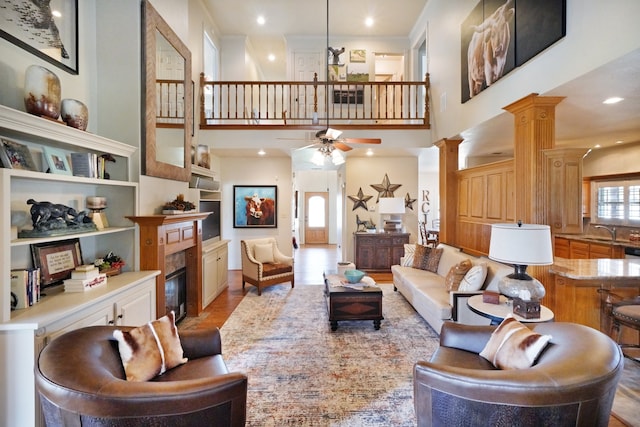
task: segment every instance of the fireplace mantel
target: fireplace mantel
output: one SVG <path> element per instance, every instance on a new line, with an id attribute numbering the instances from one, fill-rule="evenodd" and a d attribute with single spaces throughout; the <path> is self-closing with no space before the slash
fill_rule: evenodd
<path id="1" fill-rule="evenodd" d="M 156 277 L 156 314 L 159 318 L 167 312 L 165 297 L 165 260 L 166 256 L 181 251 L 185 251 L 187 288 L 186 293 L 187 316 L 198 316 L 202 310 L 202 220 L 207 217 L 210 213 L 187 213 L 176 215 L 126 216 L 138 225 L 140 230 L 140 270 L 160 270 L 161 274 Z"/>

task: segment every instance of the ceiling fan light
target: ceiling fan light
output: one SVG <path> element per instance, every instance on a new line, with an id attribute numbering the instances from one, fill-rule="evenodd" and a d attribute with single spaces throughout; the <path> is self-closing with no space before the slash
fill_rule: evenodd
<path id="1" fill-rule="evenodd" d="M 311 159 L 312 163 L 318 166 L 323 166 L 324 164 L 325 159 L 325 155 L 321 153 L 322 152 L 316 150 L 313 155 Z"/>
<path id="2" fill-rule="evenodd" d="M 325 133 L 325 137 L 328 139 L 332 139 L 334 140 L 339 138 L 342 133 L 343 132 L 335 129 L 329 128 L 328 128 Z"/>
<path id="3" fill-rule="evenodd" d="M 344 157 L 340 151 L 338 150 L 334 150 L 331 154 L 333 164 L 337 166 L 342 164 L 346 162 L 345 161 Z"/>

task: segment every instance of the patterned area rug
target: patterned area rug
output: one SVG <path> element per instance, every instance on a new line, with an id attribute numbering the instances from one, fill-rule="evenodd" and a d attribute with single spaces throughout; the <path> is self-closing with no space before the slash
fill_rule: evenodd
<path id="1" fill-rule="evenodd" d="M 614 400 L 612 411 L 618 419 L 623 420 L 629 427 L 640 427 L 640 417 L 638 414 L 638 409 L 640 402 L 640 363 L 629 359 L 625 357 L 625 363 L 623 375 L 618 386 Z"/>
<path id="2" fill-rule="evenodd" d="M 394 293 L 392 285 L 383 285 L 383 319 L 380 330 L 375 331 L 372 321 L 353 321 L 339 322 L 337 331 L 331 333 L 322 285 L 299 286 L 293 289 L 288 285 L 273 286 L 264 290 L 261 297 L 254 293 L 248 293 L 221 329 L 224 357 L 230 370 L 248 374 L 247 426 L 368 426 L 415 426 L 416 422 L 413 406 L 412 369 L 415 361 L 428 359 L 438 346 L 438 336 L 399 293 Z"/>

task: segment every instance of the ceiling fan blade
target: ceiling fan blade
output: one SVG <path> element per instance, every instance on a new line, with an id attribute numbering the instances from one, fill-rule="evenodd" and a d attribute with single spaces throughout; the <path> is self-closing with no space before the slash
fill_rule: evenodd
<path id="1" fill-rule="evenodd" d="M 341 150 L 342 151 L 348 151 L 352 150 L 352 148 L 340 141 L 336 141 L 334 142 L 333 143 L 334 147 Z"/>
<path id="2" fill-rule="evenodd" d="M 342 133 L 343 132 L 335 129 L 329 128 L 324 132 L 324 137 L 327 139 L 334 140 L 338 139 Z"/>
<path id="3" fill-rule="evenodd" d="M 381 144 L 381 139 L 379 138 L 343 138 L 342 141 L 348 143 L 353 143 L 372 144 Z"/>

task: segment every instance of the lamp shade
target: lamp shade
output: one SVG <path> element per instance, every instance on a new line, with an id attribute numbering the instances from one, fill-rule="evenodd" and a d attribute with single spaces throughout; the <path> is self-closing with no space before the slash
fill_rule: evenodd
<path id="1" fill-rule="evenodd" d="M 379 214 L 405 214 L 405 206 L 404 199 L 400 197 L 384 197 L 379 199 Z"/>
<path id="2" fill-rule="evenodd" d="M 507 224 L 493 224 L 491 230 L 489 258 L 499 262 L 517 265 L 549 265 L 553 263 L 553 255 L 551 239 L 550 227 L 546 225 L 532 224 L 522 224 L 511 223 Z"/>

